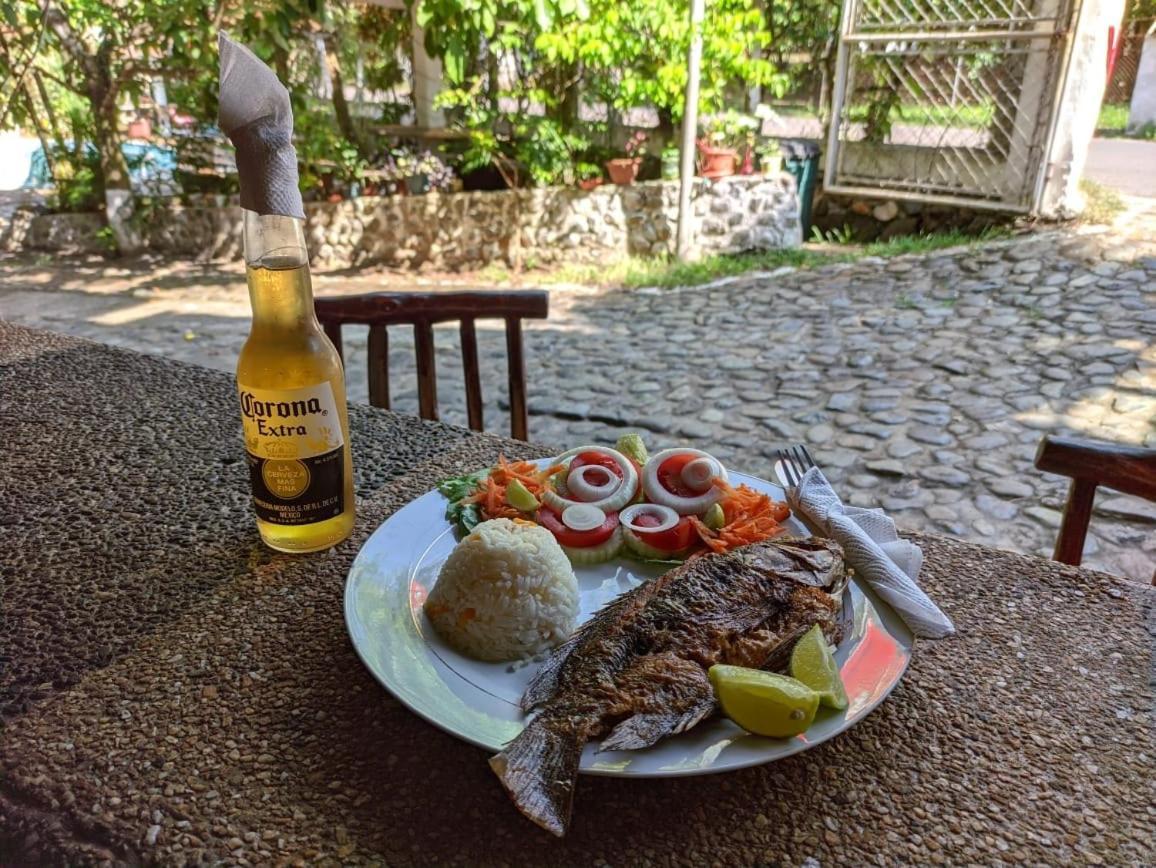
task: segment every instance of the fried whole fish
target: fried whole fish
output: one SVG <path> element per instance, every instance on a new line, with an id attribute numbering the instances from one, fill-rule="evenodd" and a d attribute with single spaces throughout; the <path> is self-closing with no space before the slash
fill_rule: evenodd
<path id="1" fill-rule="evenodd" d="M 723 554 L 706 554 L 626 593 L 604 607 L 549 657 L 522 696 L 523 711 L 540 710 L 521 733 L 489 762 L 520 811 L 543 828 L 561 837 L 569 824 L 580 757 L 586 742 L 603 736 L 602 750 L 646 749 L 668 735 L 684 732 L 715 712 L 716 702 L 706 670 L 718 663 L 768 669 L 784 668 L 796 640 L 817 623 L 831 642 L 839 641 L 841 599 L 847 576 L 840 545 L 830 540 L 817 539 L 760 542 Z"/>

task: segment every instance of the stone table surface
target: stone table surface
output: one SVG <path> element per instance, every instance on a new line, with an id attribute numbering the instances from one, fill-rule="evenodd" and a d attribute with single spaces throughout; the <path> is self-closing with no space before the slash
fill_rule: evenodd
<path id="1" fill-rule="evenodd" d="M 0 864 L 53 863 L 716 864 L 1141 863 L 1151 858 L 1156 807 L 1152 694 L 1153 590 L 1124 579 L 931 535 L 914 535 L 926 552 L 924 584 L 960 628 L 957 639 L 917 645 L 911 668 L 888 701 L 854 729 L 804 754 L 738 773 L 665 781 L 582 778 L 571 835 L 558 841 L 527 822 L 510 806 L 479 750 L 438 731 L 403 709 L 360 665 L 344 629 L 341 604 L 345 574 L 360 545 L 382 520 L 444 475 L 483 465 L 503 450 L 542 455 L 542 449 L 365 408 L 353 408 L 352 441 L 358 474 L 359 520 L 351 540 L 320 556 L 292 557 L 263 549 L 252 524 L 231 380 L 225 374 L 0 322 L 0 570 L 4 624 L 0 636 Z"/>

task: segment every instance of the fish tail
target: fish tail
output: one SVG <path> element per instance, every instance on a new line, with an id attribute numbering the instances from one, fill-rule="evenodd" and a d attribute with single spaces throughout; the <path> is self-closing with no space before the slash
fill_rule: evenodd
<path id="1" fill-rule="evenodd" d="M 565 835 L 571 815 L 580 757 L 585 740 L 577 726 L 569 720 L 540 715 L 529 723 L 521 733 L 488 762 L 521 812 L 537 825 L 559 837 Z"/>

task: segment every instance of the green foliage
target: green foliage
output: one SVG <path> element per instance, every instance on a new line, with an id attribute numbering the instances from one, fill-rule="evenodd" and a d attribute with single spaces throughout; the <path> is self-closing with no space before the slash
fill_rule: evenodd
<path id="1" fill-rule="evenodd" d="M 825 232 L 818 226 L 812 227 L 812 240 L 816 242 L 845 245 L 855 243 L 854 232 L 851 226 L 845 224 L 843 227 L 829 229 Z"/>
<path id="2" fill-rule="evenodd" d="M 753 144 L 760 125 L 757 119 L 731 110 L 719 114 L 706 116 L 701 125 L 704 138 L 712 147 L 738 149 L 745 145 Z"/>
<path id="3" fill-rule="evenodd" d="M 103 189 L 100 184 L 98 160 L 93 152 L 78 158 L 71 154 L 61 155 L 54 165 L 55 186 L 54 203 L 58 210 L 66 212 L 89 212 L 101 210 L 104 205 Z"/>
<path id="4" fill-rule="evenodd" d="M 909 254 L 921 254 L 949 248 L 970 246 L 1006 237 L 1010 233 L 1004 228 L 992 225 L 977 234 L 970 234 L 958 229 L 954 229 L 931 233 L 906 236 L 899 236 L 883 241 L 874 242 L 864 245 L 861 249 L 862 255 L 888 257 Z"/>
<path id="5" fill-rule="evenodd" d="M 968 235 L 958 230 L 905 237 L 859 246 L 850 245 L 838 252 L 803 247 L 733 255 L 716 255 L 686 263 L 660 258 L 630 258 L 607 264 L 566 264 L 532 275 L 533 285 L 574 284 L 628 287 L 654 286 L 664 288 L 701 285 L 716 280 L 755 271 L 768 271 L 784 267 L 807 269 L 848 262 L 867 256 L 887 258 L 907 254 L 925 253 L 948 248 L 974 245 L 1007 236 L 1006 230 L 994 228 L 977 235 Z M 480 273 L 485 279 L 507 284 L 513 277 L 504 267 L 492 266 Z M 901 296 L 896 306 L 905 306 Z"/>
<path id="6" fill-rule="evenodd" d="M 463 125 L 468 134 L 467 146 L 461 157 L 463 171 L 470 171 L 493 165 L 511 189 L 524 186 L 531 182 L 540 186 L 570 181 L 575 157 L 589 143 L 579 135 L 567 132 L 555 119 L 530 113 L 520 108 L 533 96 L 545 97 L 540 93 L 530 94 L 520 88 L 508 92 L 520 102 L 513 110 L 488 101 L 481 97 L 482 80 L 475 78 L 470 89 L 452 88 L 442 92 L 437 100 L 441 106 L 459 110 Z"/>
<path id="7" fill-rule="evenodd" d="M 1120 104 L 1104 103 L 1100 109 L 1096 131 L 1100 134 L 1109 134 L 1122 135 L 1126 132 L 1130 108 L 1128 104 Z"/>
<path id="8" fill-rule="evenodd" d="M 334 182 L 346 185 L 360 181 L 369 167 L 368 161 L 361 154 L 356 146 L 345 139 L 334 124 L 331 110 L 325 106 L 313 106 L 296 112 L 294 117 L 295 145 L 300 166 L 300 185 L 303 191 L 315 191 L 325 194 L 334 192 Z"/>
<path id="9" fill-rule="evenodd" d="M 99 244 L 109 253 L 114 253 L 117 248 L 117 244 L 114 231 L 111 226 L 106 225 L 97 230 L 95 236 Z"/>
<path id="10" fill-rule="evenodd" d="M 417 22 L 424 28 L 427 51 L 441 58 L 451 89 L 440 96 L 440 103 L 470 136 L 463 168 L 495 165 L 509 183 L 550 183 L 566 179 L 576 153 L 586 162 L 598 162 L 586 149 L 596 137 L 613 148 L 616 116 L 633 108 L 653 107 L 665 121 L 668 135 L 683 109 L 690 30 L 687 0 L 639 0 L 627 4 L 614 0 L 423 0 L 416 8 Z M 758 0 L 711 0 L 704 20 L 701 109 L 718 113 L 748 85 L 761 85 L 780 95 L 788 89 L 791 77 L 763 56 L 771 40 Z M 578 120 L 581 103 L 606 106 L 612 113 L 605 132 Z M 542 106 L 544 114 L 531 113 L 531 106 Z"/>
<path id="11" fill-rule="evenodd" d="M 601 178 L 603 173 L 602 167 L 598 164 L 581 161 L 575 165 L 575 176 L 577 180 L 586 180 L 594 178 Z"/>
<path id="12" fill-rule="evenodd" d="M 450 523 L 458 527 L 465 533 L 469 533 L 481 520 L 478 504 L 461 504 L 461 500 L 475 492 L 480 484 L 489 474 L 489 468 L 483 470 L 444 480 L 438 483 L 437 490 L 447 499 L 446 518 Z"/>
<path id="13" fill-rule="evenodd" d="M 536 35 L 534 45 L 546 61 L 580 66 L 589 97 L 619 111 L 649 105 L 677 120 L 682 114 L 686 81 L 686 58 L 690 40 L 688 6 L 685 0 L 636 0 L 627 4 L 614 0 L 591 0 L 589 16 L 566 16 Z M 761 56 L 771 40 L 758 4 L 752 0 L 715 0 L 708 4 L 702 28 L 703 44 L 702 76 L 700 84 L 700 111 L 720 111 L 726 106 L 728 91 L 736 81 L 766 87 L 779 96 L 788 89 L 789 76 Z"/>

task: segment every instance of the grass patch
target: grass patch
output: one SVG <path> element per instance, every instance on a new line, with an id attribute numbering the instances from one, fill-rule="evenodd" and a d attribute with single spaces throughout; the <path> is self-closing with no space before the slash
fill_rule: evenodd
<path id="1" fill-rule="evenodd" d="M 1122 137 L 1145 140 L 1156 140 L 1156 123 L 1148 122 L 1136 129 L 1128 130 L 1130 108 L 1128 104 L 1118 103 L 1116 104 L 1102 104 L 1098 118 L 1095 134 L 1107 137 Z"/>
<path id="2" fill-rule="evenodd" d="M 1009 236 L 1007 230 L 996 227 L 990 227 L 979 235 L 967 234 L 959 230 L 951 230 L 930 234 L 910 236 L 901 236 L 864 245 L 861 249 L 863 255 L 887 257 L 908 254 L 921 254 L 959 246 L 968 246 Z"/>
<path id="3" fill-rule="evenodd" d="M 991 125 L 994 117 L 994 106 L 988 102 L 984 104 L 961 104 L 954 107 L 910 104 L 901 104 L 892 109 L 890 117 L 892 122 L 910 126 L 938 128 L 965 128 L 984 129 Z M 868 105 L 859 105 L 848 108 L 848 116 L 852 121 L 863 122 L 867 119 L 870 109 Z"/>
<path id="4" fill-rule="evenodd" d="M 1129 105 L 1121 103 L 1115 104 L 1105 103 L 1101 105 L 1096 132 L 1118 135 L 1124 135 L 1126 131 L 1129 113 Z"/>
<path id="5" fill-rule="evenodd" d="M 897 238 L 865 245 L 823 245 L 736 255 L 716 255 L 686 263 L 663 259 L 632 258 L 607 264 L 561 264 L 540 270 L 527 270 L 516 276 L 503 265 L 489 265 L 477 274 L 483 280 L 495 283 L 517 282 L 542 286 L 565 284 L 632 288 L 696 286 L 754 271 L 770 271 L 784 266 L 803 269 L 853 261 L 868 256 L 887 258 L 907 254 L 919 254 L 947 248 L 972 245 L 1007 235 L 1006 231 L 992 229 L 979 236 L 968 235 L 956 230 L 934 234 Z"/>
<path id="6" fill-rule="evenodd" d="M 664 288 L 699 285 L 723 278 L 757 270 L 771 270 L 782 267 L 809 268 L 851 258 L 803 248 L 796 248 L 727 256 L 717 255 L 686 263 L 660 259 L 633 258 L 606 265 L 569 264 L 550 271 L 543 282 L 609 285 L 631 288 L 646 286 L 655 286 Z"/>
<path id="7" fill-rule="evenodd" d="M 1083 222 L 1094 224 L 1111 224 L 1117 216 L 1125 210 L 1125 203 L 1118 193 L 1114 190 L 1089 179 L 1082 179 L 1078 185 L 1085 199 L 1085 207 L 1081 217 Z"/>

